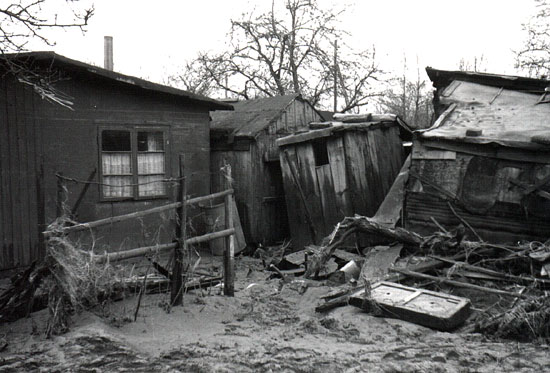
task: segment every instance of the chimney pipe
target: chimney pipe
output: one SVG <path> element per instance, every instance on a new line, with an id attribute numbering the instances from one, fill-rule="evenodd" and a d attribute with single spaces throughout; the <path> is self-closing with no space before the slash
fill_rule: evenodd
<path id="1" fill-rule="evenodd" d="M 104 36 L 104 68 L 111 71 L 113 70 L 113 37 L 111 36 Z"/>

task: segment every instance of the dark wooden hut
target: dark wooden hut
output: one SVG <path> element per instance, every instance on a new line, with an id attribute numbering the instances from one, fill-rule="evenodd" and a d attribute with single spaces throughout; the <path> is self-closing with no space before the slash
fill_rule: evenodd
<path id="1" fill-rule="evenodd" d="M 68 199 L 63 202 L 78 220 L 83 222 L 136 211 L 164 204 L 174 199 L 175 187 L 159 180 L 179 176 L 180 159 L 190 177 L 189 192 L 194 195 L 207 194 L 210 188 L 209 167 L 209 112 L 218 109 L 230 110 L 231 106 L 211 99 L 96 67 L 49 52 L 34 52 L 4 57 L 0 66 L 0 154 L 0 271 L 29 264 L 44 254 L 42 231 L 56 216 L 57 184 L 56 172 L 74 179 L 95 183 L 89 184 L 67 182 Z M 143 246 L 155 241 L 159 236 L 170 237 L 173 231 L 170 220 L 157 214 L 143 219 L 139 224 L 134 221 L 100 229 L 93 238 L 97 250 L 111 250 Z M 40 95 L 40 79 L 50 80 L 54 102 L 46 99 L 48 91 Z M 111 187 L 99 183 L 120 186 Z"/>
<path id="2" fill-rule="evenodd" d="M 450 228 L 460 223 L 458 215 L 467 221 L 483 239 L 497 242 L 516 241 L 520 239 L 548 240 L 550 229 L 550 130 L 550 102 L 548 94 L 549 81 L 537 79 L 489 74 L 438 70 L 426 68 L 436 90 L 434 102 L 437 120 L 430 129 L 418 133 L 413 145 L 412 159 L 405 203 L 405 227 L 428 235 L 438 228 L 432 222 L 433 217 L 442 225 Z M 475 239 L 473 232 L 467 232 L 471 239 Z"/>
<path id="3" fill-rule="evenodd" d="M 307 129 L 310 122 L 321 120 L 321 116 L 310 103 L 297 94 L 234 102 L 234 111 L 217 111 L 212 113 L 211 138 L 211 168 L 213 173 L 219 170 L 226 161 L 232 166 L 236 201 L 244 233 L 248 243 L 271 244 L 288 238 L 289 234 L 281 170 L 276 139 L 302 129 Z M 224 181 L 221 177 L 212 177 L 212 192 L 223 190 Z"/>
<path id="4" fill-rule="evenodd" d="M 342 122 L 325 123 L 326 128 L 312 130 L 278 139 L 277 143 L 280 148 L 280 157 L 283 173 L 286 202 L 293 246 L 298 248 L 311 243 L 317 243 L 331 232 L 336 224 L 345 217 L 356 215 L 373 216 L 389 190 L 404 161 L 404 153 L 399 129 L 405 125 L 396 115 L 365 115 L 363 116 L 350 116 Z"/>

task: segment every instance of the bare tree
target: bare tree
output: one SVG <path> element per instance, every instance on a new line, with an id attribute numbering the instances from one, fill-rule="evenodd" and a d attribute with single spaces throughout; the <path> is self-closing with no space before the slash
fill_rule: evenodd
<path id="1" fill-rule="evenodd" d="M 293 93 L 300 93 L 314 104 L 327 104 L 334 91 L 334 81 L 339 96 L 343 98 L 338 111 L 350 111 L 366 105 L 369 98 L 376 95 L 370 84 L 380 76 L 380 70 L 376 64 L 374 50 L 355 52 L 345 44 L 344 39 L 347 34 L 338 28 L 338 18 L 342 11 L 321 9 L 316 0 L 284 0 L 284 9 L 277 8 L 274 0 L 269 11 L 258 15 L 253 12 L 243 14 L 238 20 L 232 20 L 232 26 L 228 36 L 228 50 L 220 53 L 202 53 L 193 61 L 186 65 L 179 79 L 185 89 L 192 90 L 202 88 L 193 83 L 198 80 L 207 80 L 214 93 L 228 92 L 234 96 L 246 99 L 261 96 L 272 96 Z M 335 61 L 333 57 L 333 43 L 338 40 L 340 47 Z"/>
<path id="2" fill-rule="evenodd" d="M 0 65 L 6 73 L 13 74 L 20 82 L 30 85 L 42 97 L 68 107 L 72 104 L 69 97 L 58 91 L 53 87 L 53 83 L 59 79 L 59 73 L 50 67 L 40 67 L 32 65 L 32 62 L 25 59 L 17 58 L 17 54 L 27 51 L 29 42 L 33 40 L 37 40 L 49 46 L 55 45 L 54 41 L 49 39 L 47 30 L 60 29 L 78 29 L 83 31 L 94 11 L 93 6 L 83 10 L 78 7 L 77 0 L 65 0 L 65 7 L 61 10 L 54 9 L 56 5 L 60 5 L 60 0 L 56 4 L 51 0 L 15 0 L 11 3 L 0 5 Z"/>
<path id="3" fill-rule="evenodd" d="M 377 101 L 379 111 L 395 114 L 401 117 L 407 124 L 416 129 L 430 127 L 433 116 L 433 107 L 432 103 L 433 95 L 427 82 L 421 78 L 419 70 L 417 66 L 416 79 L 409 80 L 406 73 L 406 61 L 404 62 L 403 76 L 390 79 L 386 82 L 387 88 Z"/>
<path id="4" fill-rule="evenodd" d="M 522 26 L 527 35 L 523 46 L 520 50 L 515 52 L 516 56 L 516 68 L 525 72 L 532 77 L 548 76 L 550 69 L 550 25 L 549 21 L 550 13 L 550 3 L 546 0 L 535 0 L 537 9 L 537 13 L 531 17 L 529 21 Z"/>
<path id="5" fill-rule="evenodd" d="M 479 56 L 474 56 L 472 61 L 465 58 L 461 58 L 459 62 L 458 68 L 460 71 L 487 72 L 487 61 L 484 55 L 482 54 Z"/>

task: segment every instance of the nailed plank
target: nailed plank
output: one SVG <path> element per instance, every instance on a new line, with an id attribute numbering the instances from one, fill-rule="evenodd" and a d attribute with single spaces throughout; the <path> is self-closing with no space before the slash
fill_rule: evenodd
<path id="1" fill-rule="evenodd" d="M 298 145 L 296 148 L 296 152 L 298 163 L 299 180 L 305 194 L 306 202 L 311 213 L 311 218 L 318 234 L 321 232 L 326 232 L 322 211 L 320 193 L 315 168 L 315 160 L 313 151 L 313 147 L 311 143 L 304 143 Z M 316 237 L 317 241 L 322 237 Z M 313 241 L 309 243 L 317 243 Z"/>
<path id="2" fill-rule="evenodd" d="M 303 133 L 295 135 L 288 136 L 278 139 L 276 143 L 280 147 L 287 145 L 304 142 L 318 138 L 331 136 L 333 128 L 324 128 L 326 129 L 314 130 Z"/>
<path id="3" fill-rule="evenodd" d="M 456 160 L 456 151 L 441 150 L 427 147 L 423 146 L 421 142 L 416 141 L 413 145 L 412 150 L 412 159 L 426 159 L 435 160 L 433 159 L 440 160 Z"/>
<path id="4" fill-rule="evenodd" d="M 321 203 L 325 225 L 325 229 L 330 230 L 324 232 L 323 237 L 331 233 L 332 227 L 338 223 L 341 219 L 338 209 L 334 187 L 334 184 L 331 172 L 331 167 L 330 163 L 316 168 L 317 179 L 319 187 L 321 199 Z"/>
<path id="5" fill-rule="evenodd" d="M 351 216 L 353 213 L 353 209 L 347 177 L 346 170 L 346 161 L 345 156 L 344 141 L 342 137 L 327 140 L 327 149 L 332 176 L 339 217 L 343 218 L 346 216 Z"/>
<path id="6" fill-rule="evenodd" d="M 28 96 L 26 95 L 25 88 L 22 84 L 16 84 L 16 110 L 19 158 L 20 180 L 19 184 L 21 196 L 21 203 L 19 207 L 21 210 L 21 221 L 22 227 L 21 248 L 24 265 L 29 265 L 33 258 L 31 257 L 32 239 L 32 227 L 30 207 L 31 198 L 30 183 L 31 176 L 29 166 L 29 158 L 32 154 L 28 148 L 28 139 L 31 135 L 27 133 L 26 115 L 28 111 Z"/>
<path id="7" fill-rule="evenodd" d="M 9 248 L 10 258 L 11 263 L 15 266 L 22 264 L 23 260 L 21 256 L 21 238 L 22 234 L 20 221 L 21 221 L 20 207 L 21 198 L 19 192 L 20 191 L 18 181 L 20 177 L 18 168 L 19 160 L 19 155 L 17 145 L 16 111 L 15 104 L 16 95 L 15 94 L 15 82 L 10 79 L 7 84 L 7 96 L 6 94 L 7 108 L 8 132 L 7 134 L 9 143 L 9 176 L 10 182 L 9 203 L 11 207 L 10 218 L 13 233 Z"/>
<path id="8" fill-rule="evenodd" d="M 280 159 L 282 171 L 289 227 L 292 239 L 292 244 L 295 250 L 311 242 L 312 238 L 306 214 L 306 210 L 302 205 L 300 193 L 294 179 L 289 163 L 293 162 L 296 166 L 297 162 L 296 155 L 294 146 L 287 146 L 280 154 Z"/>
<path id="9" fill-rule="evenodd" d="M 371 197 L 369 208 L 369 216 L 374 215 L 379 205 L 383 200 L 385 196 L 385 192 L 389 190 L 389 184 L 387 177 L 384 173 L 388 168 L 388 160 L 381 151 L 381 149 L 387 150 L 387 148 L 383 147 L 382 138 L 380 134 L 380 130 L 367 131 L 367 138 L 368 144 L 364 150 L 364 151 L 368 151 L 370 163 L 367 163 L 366 167 L 370 167 L 373 172 L 368 174 L 373 176 L 368 181 L 371 185 L 375 185 L 378 187 L 372 188 Z"/>
<path id="10" fill-rule="evenodd" d="M 12 229 L 9 217 L 9 199 L 10 195 L 9 190 L 9 153 L 7 137 L 7 132 L 9 124 L 7 118 L 6 83 L 6 79 L 0 79 L 0 105 L 0 128 L 5 129 L 3 134 L 0 138 L 0 201 L 2 201 L 0 204 L 0 269 L 8 268 L 11 266 L 8 255 L 8 246 L 12 237 Z"/>
<path id="11" fill-rule="evenodd" d="M 29 237 L 30 245 L 28 248 L 31 261 L 40 259 L 37 249 L 41 232 L 39 229 L 38 214 L 37 187 L 35 180 L 37 174 L 36 163 L 36 139 L 34 121 L 35 114 L 34 109 L 34 92 L 30 89 L 25 89 L 25 100 L 26 104 L 25 119 L 27 150 L 27 170 L 26 180 L 28 187 L 29 226 Z"/>
<path id="12" fill-rule="evenodd" d="M 344 135 L 344 139 L 346 166 L 346 172 L 349 178 L 351 195 L 353 206 L 353 211 L 358 214 L 367 215 L 369 210 L 368 203 L 371 193 L 367 180 L 367 173 L 372 172 L 372 169 L 366 167 L 366 164 L 362 150 L 357 141 L 359 133 L 351 132 L 346 132 Z"/>

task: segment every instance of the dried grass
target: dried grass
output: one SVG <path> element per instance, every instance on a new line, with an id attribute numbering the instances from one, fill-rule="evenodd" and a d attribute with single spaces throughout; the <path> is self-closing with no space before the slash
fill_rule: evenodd
<path id="1" fill-rule="evenodd" d="M 523 300 L 511 309 L 491 319 L 478 323 L 477 330 L 487 335 L 499 338 L 513 339 L 523 341 L 531 341 L 539 339 L 546 340 L 550 339 L 550 297 L 545 296 L 535 299 Z"/>
<path id="2" fill-rule="evenodd" d="M 94 261 L 92 253 L 80 249 L 78 243 L 73 241 L 68 237 L 61 234 L 61 228 L 70 221 L 66 218 L 60 218 L 48 226 L 48 230 L 55 233 L 48 239 L 46 253 L 46 261 L 50 269 L 51 277 L 49 292 L 49 301 L 50 319 L 47 330 L 48 336 L 65 332 L 68 327 L 68 318 L 71 313 L 94 307 L 104 300 L 108 300 L 117 287 L 122 283 L 118 270 L 108 263 L 99 264 Z"/>

